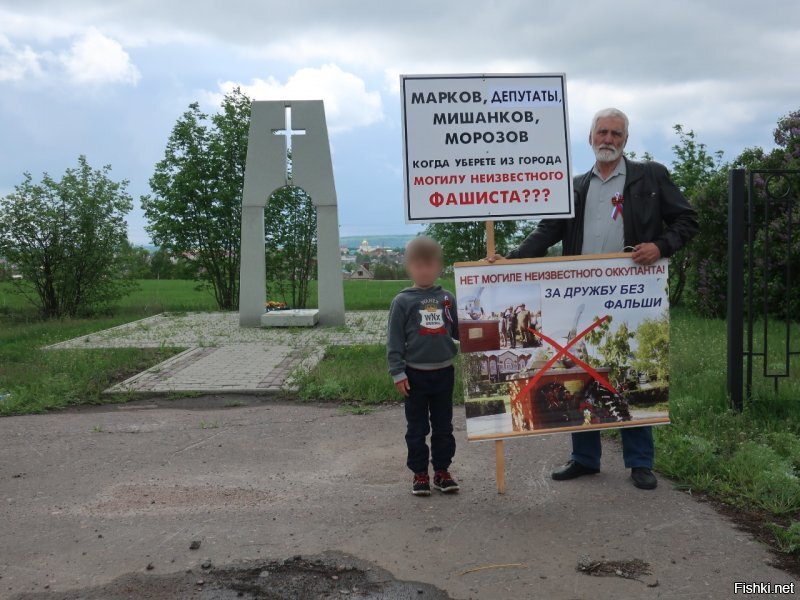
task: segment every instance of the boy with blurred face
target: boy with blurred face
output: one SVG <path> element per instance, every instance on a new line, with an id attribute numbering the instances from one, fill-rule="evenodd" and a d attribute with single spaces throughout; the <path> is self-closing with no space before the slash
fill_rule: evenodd
<path id="1" fill-rule="evenodd" d="M 455 450 L 452 421 L 452 397 L 454 381 L 453 360 L 457 352 L 458 327 L 455 299 L 452 293 L 435 284 L 442 270 L 442 250 L 437 242 L 425 236 L 419 236 L 407 244 L 405 255 L 406 268 L 414 285 L 401 291 L 393 300 L 390 309 L 387 342 L 387 354 L 390 373 L 397 389 L 404 397 L 407 426 L 405 439 L 408 447 L 407 466 L 413 473 L 412 494 L 424 496 L 430 495 L 429 459 L 434 469 L 433 486 L 444 493 L 458 492 L 459 486 L 448 472 Z M 431 432 L 430 451 L 426 443 L 426 436 Z"/>

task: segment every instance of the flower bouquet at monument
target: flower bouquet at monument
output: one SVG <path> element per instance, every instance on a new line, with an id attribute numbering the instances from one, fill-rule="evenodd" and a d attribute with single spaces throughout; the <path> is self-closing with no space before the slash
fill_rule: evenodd
<path id="1" fill-rule="evenodd" d="M 288 306 L 284 302 L 274 301 L 267 301 L 265 304 L 265 312 L 271 312 L 275 311 L 288 310 Z"/>

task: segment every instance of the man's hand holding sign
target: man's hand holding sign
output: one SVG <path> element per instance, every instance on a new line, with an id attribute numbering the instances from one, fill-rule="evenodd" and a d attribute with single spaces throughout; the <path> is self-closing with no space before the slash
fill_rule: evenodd
<path id="1" fill-rule="evenodd" d="M 661 258 L 660 250 L 656 244 L 647 242 L 649 243 L 640 243 L 635 246 L 631 257 L 633 261 L 639 264 L 649 265 L 654 263 Z"/>

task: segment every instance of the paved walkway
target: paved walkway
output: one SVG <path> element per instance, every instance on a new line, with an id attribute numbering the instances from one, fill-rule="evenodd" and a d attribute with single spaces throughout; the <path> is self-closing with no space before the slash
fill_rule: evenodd
<path id="1" fill-rule="evenodd" d="M 456 411 L 457 454 L 453 472 L 463 484 L 460 496 L 415 498 L 409 494 L 409 474 L 404 466 L 403 415 L 400 407 L 380 409 L 367 416 L 344 415 L 334 406 L 263 403 L 234 408 L 215 408 L 208 397 L 181 401 L 159 400 L 0 420 L 0 598 L 9 599 L 22 592 L 51 592 L 42 598 L 61 599 L 65 590 L 103 584 L 133 571 L 148 576 L 192 570 L 199 580 L 206 558 L 217 567 L 248 559 L 281 559 L 337 551 L 368 560 L 401 579 L 433 584 L 458 599 L 638 600 L 677 600 L 751 598 L 734 592 L 735 581 L 785 583 L 796 580 L 771 566 L 769 551 L 705 504 L 699 503 L 664 480 L 653 493 L 632 487 L 615 444 L 605 443 L 603 473 L 571 482 L 552 482 L 548 472 L 568 455 L 569 436 L 556 435 L 507 441 L 507 494 L 501 497 L 495 492 L 493 444 L 465 442 L 463 411 Z M 642 559 L 652 573 L 631 579 L 589 576 L 576 570 L 579 562 L 632 560 Z M 189 550 L 193 539 L 202 542 L 199 550 Z"/>
<path id="2" fill-rule="evenodd" d="M 370 344 L 385 344 L 387 311 L 347 312 L 345 327 L 325 328 L 240 328 L 236 312 L 162 314 L 52 345 L 50 349 L 85 348 L 144 348 L 175 347 L 188 349 L 167 360 L 108 389 L 106 393 L 162 393 L 185 392 L 220 393 L 273 393 L 291 385 L 290 376 L 297 367 L 310 368 L 320 359 L 327 345 Z"/>

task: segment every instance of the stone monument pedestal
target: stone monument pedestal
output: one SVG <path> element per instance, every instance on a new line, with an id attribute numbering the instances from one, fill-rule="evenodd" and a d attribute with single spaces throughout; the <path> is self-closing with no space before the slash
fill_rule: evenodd
<path id="1" fill-rule="evenodd" d="M 319 321 L 319 309 L 289 309 L 266 312 L 261 315 L 261 327 L 314 327 Z"/>

